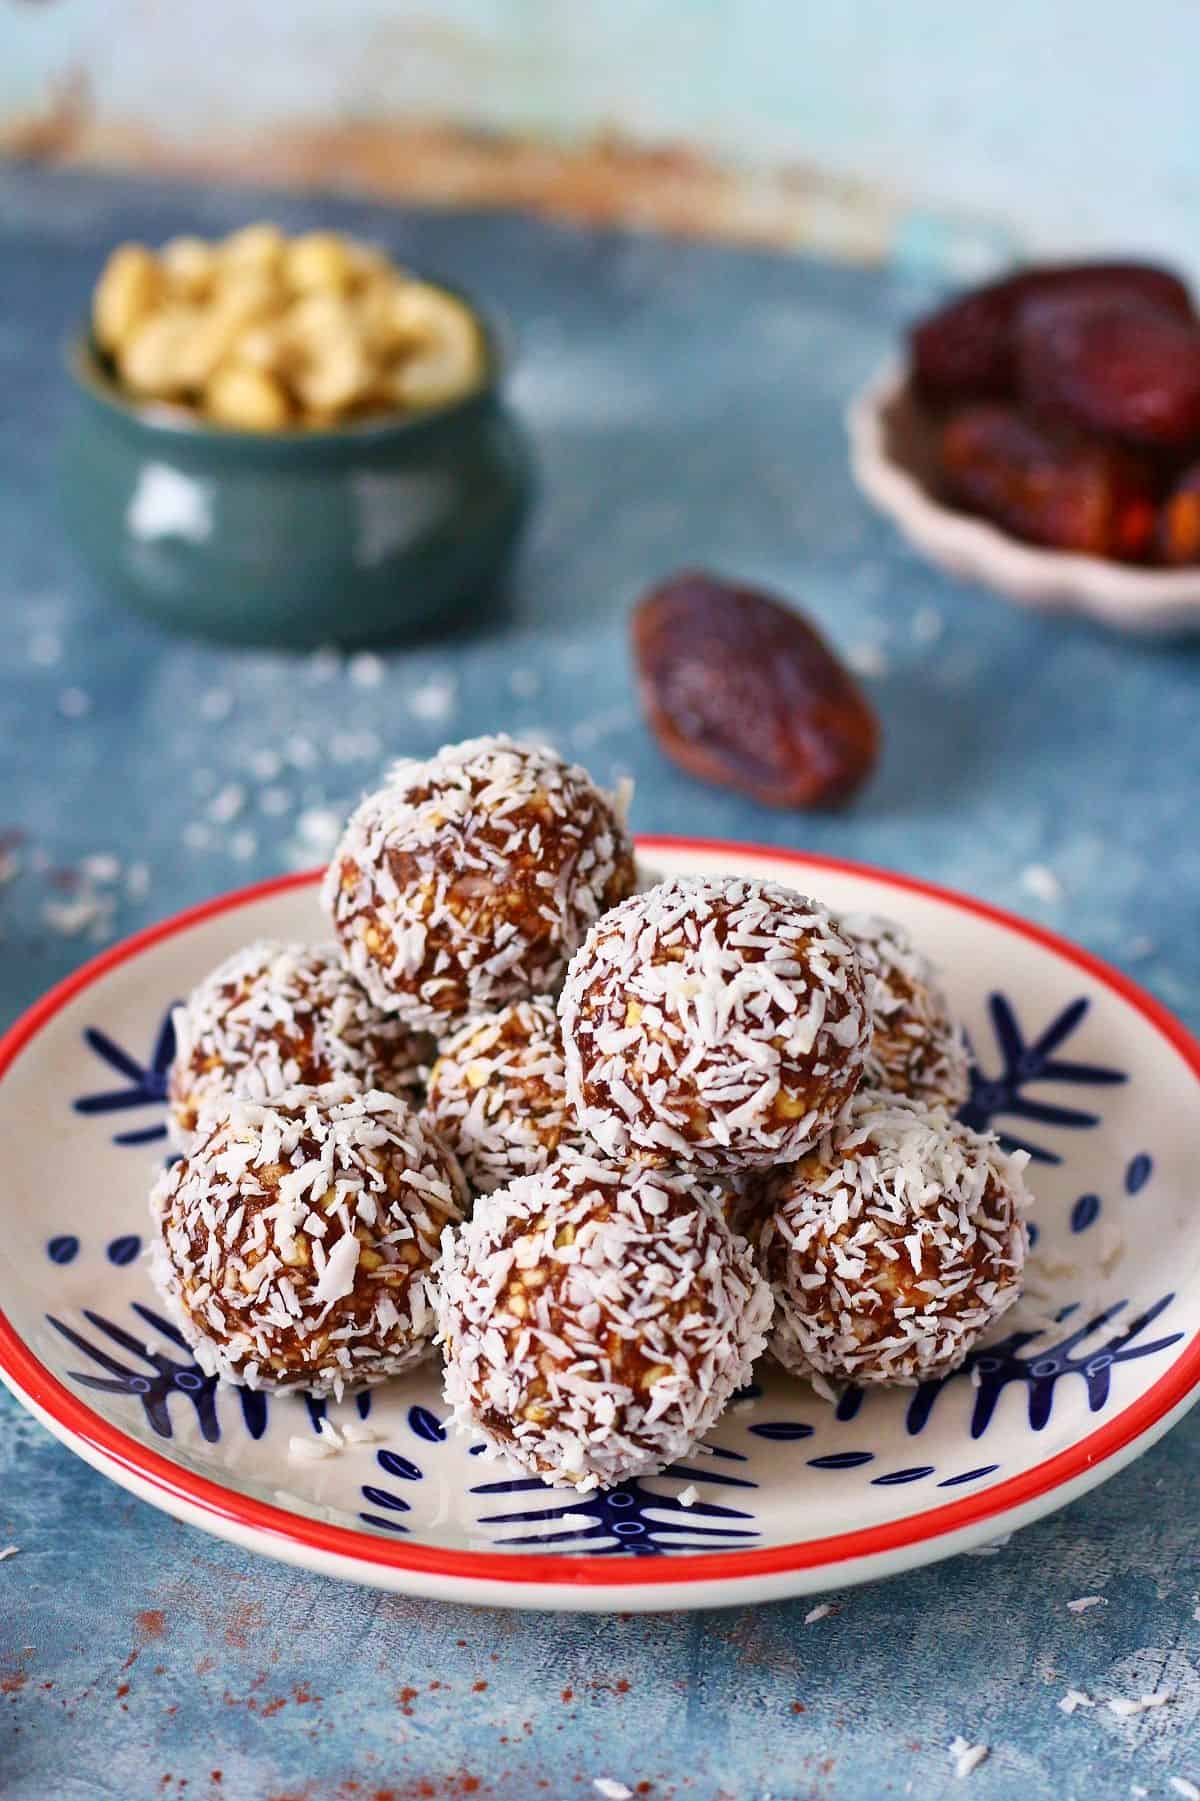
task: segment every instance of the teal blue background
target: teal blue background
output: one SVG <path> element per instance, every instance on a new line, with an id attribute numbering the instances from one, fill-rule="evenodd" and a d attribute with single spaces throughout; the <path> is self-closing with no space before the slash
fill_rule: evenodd
<path id="1" fill-rule="evenodd" d="M 573 144 L 611 131 L 645 144 L 680 143 L 748 171 L 786 169 L 809 202 L 800 209 L 804 241 L 947 242 L 968 257 L 1010 232 L 1034 246 L 1157 250 L 1200 267 L 1200 116 L 1194 103 L 1200 15 L 1192 0 L 1004 0 L 607 0 L 291 0 L 210 0 L 202 7 L 150 6 L 142 0 L 57 0 L 0 13 L 0 126 L 69 91 L 104 143 L 144 167 L 156 152 L 211 150 L 228 162 L 239 144 L 270 143 L 286 131 L 406 119 L 445 121 Z M 252 179 L 257 157 L 247 148 L 242 173 Z"/>
<path id="2" fill-rule="evenodd" d="M 547 734 L 606 780 L 633 775 L 641 830 L 738 837 L 863 859 L 951 883 L 1055 925 L 1143 981 L 1194 1027 L 1200 1024 L 1199 847 L 1195 825 L 1198 647 L 1124 641 L 1077 622 L 1029 617 L 925 567 L 859 499 L 847 470 L 841 410 L 929 292 L 909 275 L 574 230 L 503 216 L 436 216 L 270 196 L 263 207 L 291 226 L 332 218 L 489 297 L 515 321 L 521 346 L 513 393 L 539 443 L 545 492 L 506 603 L 474 634 L 386 654 L 378 666 L 214 649 L 170 639 L 112 609 L 76 571 L 59 537 L 51 474 L 68 398 L 57 349 L 113 239 L 228 229 L 245 211 L 231 194 L 12 171 L 0 176 L 0 832 L 20 832 L 19 870 L 0 890 L 0 1018 L 5 1022 L 96 947 L 46 919 L 86 857 L 117 857 L 123 880 L 84 879 L 84 893 L 115 894 L 107 931 L 122 933 L 231 886 L 318 859 L 323 814 L 339 817 L 390 754 L 493 728 Z M 677 1618 L 551 1619 L 384 1598 L 255 1561 L 168 1521 L 100 1479 L 6 1400 L 0 1401 L 0 1543 L 21 1547 L 0 1569 L 0 1794 L 7 1800 L 366 1801 L 373 1797 L 591 1797 L 593 1777 L 648 1783 L 653 1801 L 900 1797 L 1090 1801 L 1200 1778 L 1200 1629 L 1197 1621 L 1200 1415 L 1107 1487 L 993 1552 L 829 1599 L 839 1611 L 807 1626 L 809 1602 Z M 848 813 L 777 814 L 690 781 L 664 762 L 640 720 L 627 662 L 626 609 L 643 588 L 682 563 L 710 564 L 788 594 L 862 667 L 884 726 L 880 774 Z M 1056 1706 L 1070 1685 L 1098 1695 L 1177 1691 L 1171 1706 L 1129 1720 Z M 955 1780 L 948 1745 L 957 1734 L 993 1749 L 965 1786 Z M 1045 865 L 1062 888 L 1057 902 L 1034 897 L 1028 870 Z M 230 786 L 243 790 L 236 819 L 209 817 Z M 123 874 L 144 862 L 148 892 L 127 894 Z M 1098 1592 L 1107 1604 L 1074 1616 L 1067 1601 Z M 265 811 L 269 790 L 286 791 L 285 812 Z"/>

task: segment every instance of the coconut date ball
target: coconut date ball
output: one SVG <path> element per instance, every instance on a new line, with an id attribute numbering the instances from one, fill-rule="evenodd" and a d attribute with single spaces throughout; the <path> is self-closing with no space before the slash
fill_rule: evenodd
<path id="1" fill-rule="evenodd" d="M 163 1174 L 152 1193 L 152 1279 L 205 1372 L 261 1390 L 299 1388 L 318 1395 L 339 1394 L 408 1370 L 431 1350 L 435 1326 L 432 1269 L 443 1229 L 461 1219 L 464 1190 L 455 1159 L 405 1101 L 381 1092 L 360 1093 L 346 1083 L 285 1091 L 267 1104 L 233 1099 L 207 1115 L 188 1155 Z"/>
<path id="2" fill-rule="evenodd" d="M 869 1093 L 856 1097 L 841 1125 L 772 1184 L 771 1209 L 759 1231 L 758 1250 L 777 1302 L 771 1350 L 795 1376 L 859 1384 L 915 1384 L 950 1374 L 1019 1295 L 1027 1246 L 1024 1217 L 1029 1201 L 1023 1175 L 1025 1153 L 1005 1154 L 995 1137 L 977 1134 L 938 1111 Z"/>
<path id="3" fill-rule="evenodd" d="M 538 1173 L 564 1148 L 585 1149 L 588 1143 L 567 1100 L 561 1034 L 553 1002 L 541 998 L 513 1003 L 493 1014 L 471 1020 L 442 1044 L 431 1074 L 426 1104 L 427 1115 L 459 1160 L 470 1185 L 478 1194 L 487 1194 L 518 1176 Z"/>
<path id="4" fill-rule="evenodd" d="M 569 1154 L 539 1174 L 521 1178 L 478 1202 L 472 1220 L 456 1234 L 446 1233 L 439 1273 L 439 1337 L 445 1353 L 445 1392 L 459 1425 L 482 1438 L 487 1448 L 551 1483 L 587 1491 L 660 1470 L 688 1453 L 714 1424 L 731 1394 L 745 1382 L 765 1343 L 773 1302 L 748 1248 L 707 1204 L 693 1184 L 660 1171 L 624 1168 Z"/>
<path id="5" fill-rule="evenodd" d="M 558 989 L 568 960 L 596 918 L 633 889 L 636 873 L 621 802 L 603 793 L 584 771 L 549 750 L 523 747 L 504 737 L 486 737 L 446 747 L 428 762 L 409 760 L 394 765 L 385 786 L 365 799 L 350 820 L 327 874 L 322 897 L 349 966 L 377 1007 L 420 1029 L 441 1033 L 462 1016 Z"/>
<path id="6" fill-rule="evenodd" d="M 778 1164 L 798 1155 L 840 1111 L 859 1083 L 871 1032 L 864 973 L 857 953 L 823 906 L 778 884 L 743 879 L 675 879 L 625 901 L 597 922 L 571 964 L 560 1001 L 569 1096 L 588 1135 L 609 1155 L 655 1164 L 693 1166 L 730 1174 Z"/>
<path id="7" fill-rule="evenodd" d="M 861 1085 L 957 1111 L 969 1095 L 968 1058 L 963 1034 L 951 1014 L 932 963 L 915 948 L 906 930 L 894 921 L 870 915 L 841 916 L 841 928 L 856 946 L 865 969 L 873 1020 L 872 1040 Z"/>
<path id="8" fill-rule="evenodd" d="M 365 1089 L 417 1094 L 433 1046 L 395 1019 L 380 1014 L 342 965 L 335 946 L 309 946 L 262 940 L 234 954 L 213 971 L 172 1014 L 176 1048 L 168 1077 L 169 1118 L 175 1143 L 185 1148 L 204 1107 L 231 1096 L 260 1101 L 291 1087 L 316 1086 L 344 1078 Z"/>

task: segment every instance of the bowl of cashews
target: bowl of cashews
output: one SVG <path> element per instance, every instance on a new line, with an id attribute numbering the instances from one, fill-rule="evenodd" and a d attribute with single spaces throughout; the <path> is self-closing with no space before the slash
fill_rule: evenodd
<path id="1" fill-rule="evenodd" d="M 403 270 L 381 248 L 326 230 L 288 237 L 276 225 L 254 223 L 219 241 L 177 236 L 157 250 L 126 243 L 113 251 L 94 290 L 89 326 L 69 344 L 67 361 L 79 402 L 63 446 L 62 493 L 68 531 L 98 584 L 137 610 L 177 629 L 230 640 L 295 646 L 380 641 L 455 623 L 493 590 L 504 574 L 532 496 L 532 458 L 526 434 L 500 394 L 504 365 L 498 331 L 461 291 Z"/>

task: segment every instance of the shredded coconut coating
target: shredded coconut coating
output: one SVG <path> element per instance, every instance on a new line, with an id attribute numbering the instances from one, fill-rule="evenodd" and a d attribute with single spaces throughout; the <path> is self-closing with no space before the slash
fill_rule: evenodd
<path id="1" fill-rule="evenodd" d="M 494 1014 L 473 1019 L 443 1044 L 430 1076 L 426 1112 L 444 1140 L 457 1155 L 472 1188 L 479 1194 L 488 1194 L 518 1176 L 540 1173 L 562 1149 L 588 1150 L 588 1142 L 567 1100 L 561 1033 L 553 1003 L 545 998 L 516 1002 Z"/>
<path id="2" fill-rule="evenodd" d="M 868 915 L 842 916 L 838 923 L 857 948 L 865 969 L 873 1019 L 873 1035 L 862 1086 L 941 1106 L 954 1114 L 967 1098 L 969 1061 L 963 1033 L 950 1012 L 933 964 L 915 948 L 906 930 L 895 921 Z"/>
<path id="3" fill-rule="evenodd" d="M 443 1229 L 462 1218 L 463 1178 L 452 1155 L 405 1101 L 381 1092 L 362 1093 L 346 1083 L 289 1090 L 268 1104 L 231 1099 L 203 1115 L 190 1153 L 163 1174 L 152 1192 L 152 1277 L 205 1372 L 253 1388 L 302 1388 L 316 1395 L 339 1394 L 408 1370 L 431 1350 L 435 1325 L 432 1268 Z"/>
<path id="4" fill-rule="evenodd" d="M 471 1221 L 458 1233 L 446 1232 L 439 1272 L 439 1337 L 445 1348 L 445 1393 L 460 1426 L 482 1438 L 489 1449 L 556 1485 L 586 1491 L 663 1469 L 690 1451 L 716 1420 L 764 1347 L 772 1309 L 771 1291 L 757 1272 L 749 1249 L 707 1204 L 697 1184 L 661 1172 L 613 1165 L 568 1153 L 540 1175 L 524 1177 L 479 1202 Z"/>
<path id="5" fill-rule="evenodd" d="M 776 1165 L 797 1156 L 835 1118 L 858 1085 L 872 1030 L 864 976 L 857 954 L 821 905 L 780 885 L 741 879 L 675 879 L 627 900 L 600 919 L 571 964 L 560 1001 L 569 1096 L 588 1135 L 609 1155 L 664 1166 L 696 1166 L 729 1173 Z"/>
<path id="6" fill-rule="evenodd" d="M 792 1374 L 857 1383 L 914 1384 L 946 1375 L 958 1367 L 984 1332 L 1019 1298 L 1027 1244 L 1024 1216 L 1030 1201 L 1023 1175 L 1026 1153 L 1005 1154 L 994 1136 L 977 1134 L 937 1110 L 864 1092 L 853 1100 L 846 1118 L 789 1171 L 781 1171 L 772 1184 L 773 1208 L 758 1233 L 759 1258 L 776 1294 L 776 1314 L 771 1349 Z"/>
<path id="7" fill-rule="evenodd" d="M 377 1006 L 402 1018 L 414 1029 L 442 1032 L 462 1016 L 558 989 L 568 960 L 598 916 L 634 889 L 634 853 L 623 823 L 623 803 L 597 789 L 586 772 L 547 749 L 529 749 L 499 735 L 448 746 L 429 762 L 403 761 L 392 767 L 385 787 L 367 797 L 351 818 L 327 874 L 322 896 L 347 962 Z"/>
<path id="8" fill-rule="evenodd" d="M 263 940 L 235 953 L 210 974 L 173 1013 L 176 1047 L 168 1084 L 172 1137 L 179 1148 L 186 1148 L 203 1110 L 224 1096 L 263 1102 L 289 1088 L 349 1080 L 364 1088 L 416 1097 L 433 1047 L 428 1039 L 414 1036 L 400 1021 L 380 1014 L 341 963 L 336 946 L 308 946 Z"/>

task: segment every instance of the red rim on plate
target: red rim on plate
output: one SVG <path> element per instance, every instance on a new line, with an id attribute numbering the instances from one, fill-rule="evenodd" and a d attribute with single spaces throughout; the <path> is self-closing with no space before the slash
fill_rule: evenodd
<path id="1" fill-rule="evenodd" d="M 152 1488 L 232 1526 L 368 1567 L 400 1569 L 465 1581 L 606 1588 L 645 1587 L 754 1578 L 830 1566 L 898 1551 L 968 1528 L 1033 1502 L 1048 1491 L 1086 1475 L 1148 1432 L 1187 1399 L 1200 1382 L 1200 1336 L 1187 1346 L 1170 1370 L 1128 1407 L 1071 1448 L 983 1492 L 881 1525 L 794 1544 L 747 1550 L 674 1554 L 659 1561 L 639 1560 L 636 1576 L 609 1558 L 588 1555 L 459 1551 L 394 1541 L 301 1516 L 235 1492 L 178 1465 L 104 1419 L 63 1386 L 34 1355 L 0 1309 L 0 1367 L 10 1384 L 73 1438 Z M 661 836 L 638 838 L 639 849 L 778 860 L 871 880 L 936 899 L 1041 944 L 1121 997 L 1163 1036 L 1200 1080 L 1200 1045 L 1166 1009 L 1119 972 L 1055 934 L 995 907 L 918 879 L 832 858 L 735 842 Z M 113 969 L 152 946 L 211 917 L 320 880 L 318 870 L 276 878 L 203 903 L 141 932 L 104 952 L 52 989 L 0 1039 L 0 1081 L 23 1051 L 70 1001 Z"/>

